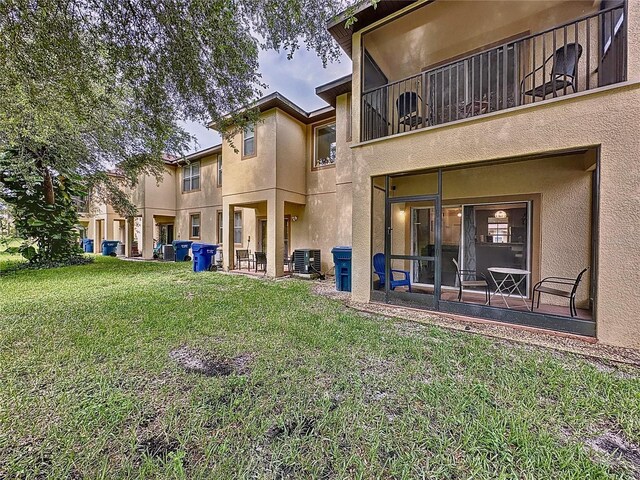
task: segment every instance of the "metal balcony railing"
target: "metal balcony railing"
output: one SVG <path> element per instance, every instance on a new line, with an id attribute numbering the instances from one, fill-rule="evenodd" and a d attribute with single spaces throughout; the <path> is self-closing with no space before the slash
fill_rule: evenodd
<path id="1" fill-rule="evenodd" d="M 366 91 L 362 94 L 361 117 L 361 140 L 365 141 L 482 115 L 559 96 L 567 95 L 625 81 L 627 60 L 627 33 L 626 2 L 573 21 L 451 62 L 398 81 Z"/>

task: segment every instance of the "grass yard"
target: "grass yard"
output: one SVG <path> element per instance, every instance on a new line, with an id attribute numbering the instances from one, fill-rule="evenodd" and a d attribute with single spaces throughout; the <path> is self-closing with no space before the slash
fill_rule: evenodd
<path id="1" fill-rule="evenodd" d="M 26 261 L 21 254 L 10 254 L 4 251 L 8 247 L 19 247 L 22 241 L 18 239 L 8 239 L 7 243 L 3 243 L 3 238 L 0 237 L 0 275 L 2 272 L 14 267 L 18 264 Z"/>
<path id="2" fill-rule="evenodd" d="M 337 301 L 311 295 L 309 283 L 294 281 L 264 281 L 214 273 L 192 274 L 189 264 L 141 263 L 98 257 L 95 264 L 44 271 L 23 271 L 0 277 L 0 478 L 532 478 L 635 478 L 640 472 L 640 371 L 474 335 L 365 316 L 349 310 Z"/>

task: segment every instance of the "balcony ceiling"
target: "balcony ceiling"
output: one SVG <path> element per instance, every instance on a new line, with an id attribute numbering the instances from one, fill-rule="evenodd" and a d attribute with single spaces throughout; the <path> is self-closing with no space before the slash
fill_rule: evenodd
<path id="1" fill-rule="evenodd" d="M 349 12 L 346 11 L 340 14 L 328 24 L 327 28 L 331 34 L 345 52 L 351 59 L 352 53 L 352 34 L 379 20 L 400 10 L 416 2 L 418 0 L 380 0 L 374 8 L 370 0 L 364 0 L 356 5 L 354 15 L 357 21 L 351 28 L 345 28 L 345 23 L 349 16 Z"/>

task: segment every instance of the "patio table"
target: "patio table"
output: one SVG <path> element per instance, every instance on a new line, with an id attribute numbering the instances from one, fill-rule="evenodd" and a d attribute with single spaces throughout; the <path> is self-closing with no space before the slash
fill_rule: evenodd
<path id="1" fill-rule="evenodd" d="M 520 297 L 525 307 L 530 311 L 530 307 L 523 294 L 520 288 L 520 286 L 525 279 L 530 275 L 530 271 L 521 269 L 498 267 L 489 267 L 488 270 L 491 277 L 496 286 L 496 290 L 492 293 L 491 298 L 492 298 L 498 294 L 500 295 L 507 308 L 511 309 L 505 297 L 515 294 Z M 505 276 L 500 282 L 497 281 L 494 274 L 500 274 Z"/>

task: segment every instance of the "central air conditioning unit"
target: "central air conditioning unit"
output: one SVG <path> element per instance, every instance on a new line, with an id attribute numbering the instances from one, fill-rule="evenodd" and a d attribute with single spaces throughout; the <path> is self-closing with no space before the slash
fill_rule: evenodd
<path id="1" fill-rule="evenodd" d="M 296 273 L 309 274 L 316 273 L 320 274 L 321 268 L 321 251 L 312 249 L 301 249 L 293 251 L 294 272 Z"/>

